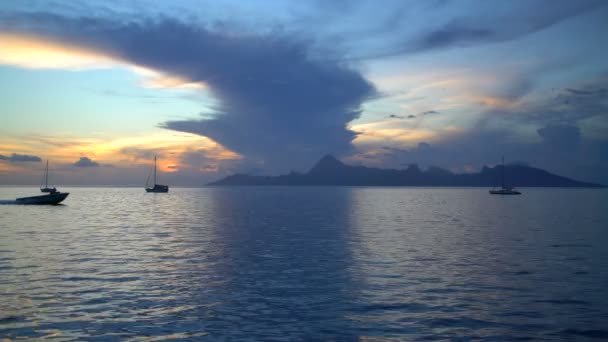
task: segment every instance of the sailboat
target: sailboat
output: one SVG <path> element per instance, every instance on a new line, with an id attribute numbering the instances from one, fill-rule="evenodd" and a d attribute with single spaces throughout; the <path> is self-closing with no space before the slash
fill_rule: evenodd
<path id="1" fill-rule="evenodd" d="M 58 204 L 67 198 L 70 193 L 64 193 L 57 191 L 56 187 L 52 187 L 52 188 L 48 186 L 49 164 L 47 159 L 46 166 L 44 176 L 44 187 L 41 185 L 40 191 L 47 194 L 43 195 L 27 197 L 17 198 L 16 201 L 19 204 L 36 204 L 40 205 L 45 204 Z"/>
<path id="2" fill-rule="evenodd" d="M 56 187 L 50 188 L 49 189 L 48 182 L 48 171 L 49 163 L 47 159 L 46 164 L 46 166 L 44 176 L 44 187 L 41 186 L 40 190 L 44 193 L 53 193 L 57 192 L 57 191 Z"/>
<path id="3" fill-rule="evenodd" d="M 154 186 L 152 187 L 147 187 L 145 188 L 146 192 L 159 193 L 167 193 L 169 189 L 169 185 L 161 185 L 156 183 L 157 179 L 157 168 L 156 164 L 157 162 L 157 158 L 155 155 L 154 162 L 153 176 Z"/>
<path id="4" fill-rule="evenodd" d="M 490 194 L 501 195 L 521 195 L 521 192 L 520 192 L 516 190 L 512 187 L 508 186 L 505 185 L 505 174 L 504 157 L 502 158 L 501 177 L 501 188 L 497 190 L 493 189 L 488 191 Z"/>

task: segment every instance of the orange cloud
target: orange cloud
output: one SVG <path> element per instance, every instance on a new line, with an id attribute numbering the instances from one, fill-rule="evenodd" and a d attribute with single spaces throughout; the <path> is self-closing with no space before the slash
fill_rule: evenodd
<path id="1" fill-rule="evenodd" d="M 396 147 L 406 148 L 415 146 L 421 142 L 435 142 L 462 132 L 462 128 L 453 125 L 449 125 L 441 128 L 401 127 L 395 124 L 393 120 L 384 120 L 380 121 L 350 126 L 354 131 L 359 132 L 353 143 L 362 149 L 366 149 L 370 146 L 383 146 L 388 145 Z"/>
<path id="2" fill-rule="evenodd" d="M 202 82 L 194 82 L 182 77 L 172 75 L 168 75 L 158 71 L 139 66 L 135 66 L 131 69 L 138 74 L 144 77 L 142 84 L 143 87 L 150 88 L 165 89 L 169 88 L 190 89 L 198 89 L 205 88 L 206 84 Z"/>
<path id="3" fill-rule="evenodd" d="M 20 35 L 15 35 L 0 33 L 0 63 L 5 64 L 28 68 L 52 68 L 75 69 L 109 68 L 122 64 L 122 62 L 100 52 L 72 45 L 44 40 L 40 38 Z"/>
<path id="4" fill-rule="evenodd" d="M 197 135 L 160 130 L 158 132 L 139 136 L 102 139 L 47 136 L 32 136 L 6 137 L 0 138 L 0 152 L 9 154 L 15 151 L 39 156 L 44 159 L 51 159 L 53 163 L 70 164 L 84 156 L 88 157 L 102 164 L 110 164 L 124 168 L 140 167 L 142 164 L 153 165 L 153 155 L 159 155 L 158 167 L 163 172 L 178 172 L 182 167 L 181 157 L 184 153 L 196 150 L 207 158 L 217 161 L 242 159 L 240 155 L 227 149 L 211 139 Z"/>
<path id="5" fill-rule="evenodd" d="M 143 77 L 142 87 L 151 88 L 189 88 L 200 89 L 206 85 L 201 82 L 194 82 L 182 77 L 171 75 L 152 69 L 134 65 L 102 51 L 84 48 L 76 45 L 42 39 L 38 37 L 0 33 L 0 64 L 11 65 L 25 68 L 42 69 L 48 68 L 53 69 L 82 70 L 90 69 L 125 68 L 129 69 Z"/>

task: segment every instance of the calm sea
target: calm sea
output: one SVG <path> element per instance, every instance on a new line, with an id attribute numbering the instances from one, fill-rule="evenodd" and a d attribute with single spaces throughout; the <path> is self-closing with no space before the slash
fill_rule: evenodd
<path id="1" fill-rule="evenodd" d="M 71 194 L 62 206 L 0 205 L 0 336 L 7 339 L 102 340 L 226 339 L 231 340 L 356 340 L 365 338 L 407 340 L 461 339 L 516 340 L 608 340 L 608 189 L 523 189 L 523 196 L 490 196 L 486 189 L 462 188 L 271 187 L 220 187 L 193 189 L 173 189 L 167 194 L 148 194 L 138 188 L 66 188 Z M 0 200 L 37 193 L 34 188 L 0 188 Z"/>

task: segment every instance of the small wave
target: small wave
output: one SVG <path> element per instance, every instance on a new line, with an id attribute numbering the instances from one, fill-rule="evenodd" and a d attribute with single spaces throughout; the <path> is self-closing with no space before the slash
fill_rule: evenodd
<path id="1" fill-rule="evenodd" d="M 476 319 L 464 317 L 459 318 L 440 318 L 430 319 L 422 321 L 423 324 L 434 328 L 457 327 L 477 328 L 500 327 L 504 327 L 508 325 L 497 322 Z"/>
<path id="2" fill-rule="evenodd" d="M 587 247 L 592 247 L 592 245 L 588 244 L 553 244 L 549 246 L 555 248 L 560 248 L 564 247 L 568 248 Z"/>
<path id="3" fill-rule="evenodd" d="M 607 339 L 608 337 L 608 331 L 606 330 L 590 330 L 570 329 L 566 329 L 559 332 L 559 335 L 565 334 L 566 335 L 572 335 L 583 336 L 588 338 Z"/>
<path id="4" fill-rule="evenodd" d="M 385 311 L 403 311 L 416 312 L 427 311 L 431 309 L 431 307 L 425 304 L 417 303 L 380 303 L 376 304 L 372 304 L 361 306 L 358 310 L 362 312 Z"/>
<path id="5" fill-rule="evenodd" d="M 88 281 L 109 282 L 125 282 L 136 281 L 140 279 L 139 277 L 124 277 L 108 278 L 86 277 L 68 277 L 66 278 L 62 278 L 63 281 L 75 281 L 73 282 L 82 281 Z"/>
<path id="6" fill-rule="evenodd" d="M 498 314 L 498 316 L 505 317 L 517 317 L 536 318 L 542 318 L 543 314 L 539 312 L 533 311 L 509 311 L 511 312 L 506 312 Z"/>
<path id="7" fill-rule="evenodd" d="M 515 275 L 529 275 L 533 273 L 533 272 L 522 270 L 524 271 L 519 271 L 512 273 Z"/>
<path id="8" fill-rule="evenodd" d="M 536 300 L 535 302 L 539 303 L 554 304 L 565 304 L 584 305 L 589 304 L 588 302 L 580 300 L 570 300 L 566 299 L 560 300 L 561 299 L 558 299 L 554 300 Z"/>
<path id="9" fill-rule="evenodd" d="M 11 316 L 0 317 L 0 324 L 6 324 L 13 323 L 22 322 L 26 320 L 26 318 L 22 316 L 13 316 L 15 315 Z"/>
<path id="10" fill-rule="evenodd" d="M 78 258 L 74 259 L 64 260 L 64 262 L 71 263 L 80 263 L 94 261 L 100 260 L 99 258 L 91 257 L 85 257 L 83 258 Z"/>
<path id="11" fill-rule="evenodd" d="M 83 305 L 94 305 L 105 304 L 110 302 L 111 301 L 106 298 L 96 298 L 92 299 L 82 302 Z"/>
<path id="12" fill-rule="evenodd" d="M 420 292 L 425 293 L 430 293 L 445 294 L 457 292 L 459 291 L 457 289 L 449 288 L 436 288 L 434 289 L 425 289 L 420 291 Z"/>

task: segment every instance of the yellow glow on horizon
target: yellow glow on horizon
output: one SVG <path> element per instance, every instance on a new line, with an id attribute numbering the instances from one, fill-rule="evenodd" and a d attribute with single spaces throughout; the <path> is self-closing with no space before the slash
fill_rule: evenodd
<path id="1" fill-rule="evenodd" d="M 209 138 L 192 134 L 167 131 L 160 131 L 156 133 L 138 136 L 103 139 L 98 138 L 94 139 L 70 138 L 50 136 L 32 137 L 0 138 L 0 153 L 8 156 L 14 153 L 35 155 L 45 159 L 50 159 L 52 164 L 71 165 L 82 157 L 87 157 L 103 165 L 109 164 L 123 168 L 130 168 L 153 164 L 153 155 L 159 155 L 157 164 L 160 171 L 170 173 L 183 170 L 181 158 L 184 153 L 199 153 L 216 162 L 227 160 L 237 160 L 243 158 L 238 154 L 229 150 Z M 201 172 L 214 172 L 218 169 L 201 168 Z M 0 165 L 10 165 L 5 161 L 0 161 Z"/>
<path id="2" fill-rule="evenodd" d="M 14 172 L 21 171 L 21 167 L 20 169 L 18 166 L 8 163 L 0 163 L 0 174 L 5 174 Z"/>
<path id="3" fill-rule="evenodd" d="M 200 89 L 205 87 L 204 82 L 194 82 L 176 75 L 171 75 L 149 68 L 136 65 L 112 56 L 102 51 L 96 50 L 62 42 L 53 41 L 31 36 L 0 33 L 0 64 L 10 65 L 24 68 L 37 69 L 63 69 L 72 70 L 105 69 L 121 67 L 131 70 L 144 78 L 141 85 L 147 88 L 168 89 L 173 88 Z"/>

